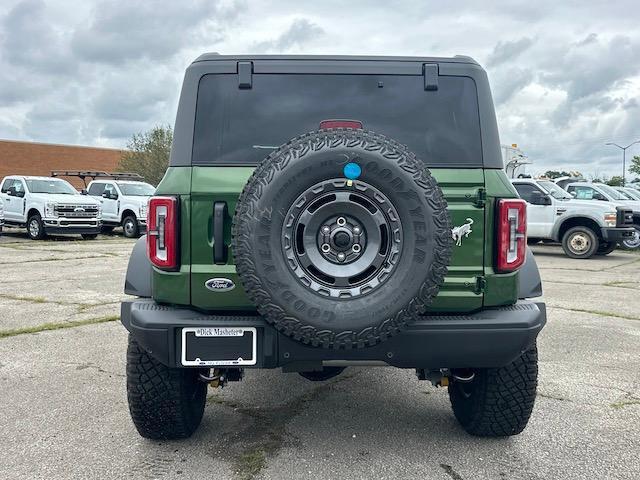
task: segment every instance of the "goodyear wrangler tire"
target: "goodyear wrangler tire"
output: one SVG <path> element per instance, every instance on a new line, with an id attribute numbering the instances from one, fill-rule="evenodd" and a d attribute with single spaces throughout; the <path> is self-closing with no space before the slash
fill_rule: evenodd
<path id="1" fill-rule="evenodd" d="M 326 348 L 359 348 L 374 345 L 400 332 L 425 311 L 437 294 L 446 274 L 452 248 L 450 219 L 442 192 L 423 163 L 403 145 L 373 132 L 349 129 L 328 129 L 301 135 L 277 149 L 258 166 L 240 196 L 233 220 L 232 245 L 238 275 L 245 290 L 261 314 L 281 332 L 303 343 Z"/>

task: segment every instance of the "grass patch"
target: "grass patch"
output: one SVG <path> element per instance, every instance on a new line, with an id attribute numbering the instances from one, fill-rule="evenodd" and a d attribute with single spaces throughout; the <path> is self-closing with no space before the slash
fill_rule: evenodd
<path id="1" fill-rule="evenodd" d="M 616 281 L 611 281 L 603 284 L 603 286 L 629 289 L 636 290 L 640 289 L 640 288 L 634 286 L 630 286 L 630 284 L 632 285 L 636 284 L 636 282 Z"/>
<path id="2" fill-rule="evenodd" d="M 559 401 L 568 401 L 566 398 L 549 394 L 546 394 L 541 392 L 537 392 L 537 396 L 543 398 L 551 399 Z"/>
<path id="3" fill-rule="evenodd" d="M 103 306 L 118 304 L 121 302 L 119 301 L 112 301 L 114 302 L 92 303 L 94 304 L 88 303 L 84 303 L 74 304 L 72 305 L 77 305 L 77 313 L 83 313 L 92 308 Z"/>
<path id="4" fill-rule="evenodd" d="M 238 458 L 236 464 L 238 478 L 242 480 L 251 480 L 263 469 L 266 464 L 266 456 L 264 450 L 260 449 L 252 450 L 242 453 Z"/>
<path id="5" fill-rule="evenodd" d="M 627 406 L 636 405 L 640 405 L 640 399 L 635 398 L 631 397 L 611 404 L 610 406 L 614 409 L 618 410 L 623 408 Z"/>
<path id="6" fill-rule="evenodd" d="M 0 294 L 0 299 L 5 299 L 37 304 L 51 304 L 63 306 L 72 306 L 76 307 L 78 313 L 83 313 L 92 308 L 121 303 L 119 301 L 96 303 L 79 303 L 56 300 L 49 300 L 43 297 L 35 297 L 6 294 Z"/>
<path id="7" fill-rule="evenodd" d="M 14 295 L 6 294 L 0 294 L 0 298 L 9 300 L 22 301 L 32 303 L 39 303 L 37 304 L 46 303 L 53 303 L 60 304 L 56 301 L 49 301 L 43 297 L 31 297 Z"/>
<path id="8" fill-rule="evenodd" d="M 595 310 L 571 308 L 548 304 L 548 307 L 568 311 L 582 313 L 586 313 L 601 316 L 605 316 L 623 319 L 640 321 L 640 317 L 635 317 L 623 315 L 616 313 L 612 312 Z"/>
<path id="9" fill-rule="evenodd" d="M 31 334 L 46 331 L 65 329 L 88 325 L 104 323 L 115 321 L 119 319 L 119 316 L 108 316 L 97 318 L 66 322 L 53 322 L 31 327 L 25 327 L 16 329 L 0 330 L 0 338 L 6 338 L 26 334 Z"/>
<path id="10" fill-rule="evenodd" d="M 79 256 L 71 258 L 52 258 L 38 259 L 24 260 L 12 262 L 4 262 L 0 263 L 0 265 L 12 265 L 28 263 L 50 262 L 61 261 L 66 261 L 71 262 L 71 261 L 91 259 L 103 258 L 107 258 L 118 255 L 99 254 L 101 255 Z"/>

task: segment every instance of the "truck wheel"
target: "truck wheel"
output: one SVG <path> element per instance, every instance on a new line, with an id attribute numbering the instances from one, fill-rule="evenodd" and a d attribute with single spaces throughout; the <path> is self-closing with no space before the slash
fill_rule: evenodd
<path id="1" fill-rule="evenodd" d="M 27 233 L 29 238 L 33 240 L 38 240 L 45 239 L 46 235 L 41 217 L 39 214 L 36 213 L 28 218 L 27 225 Z"/>
<path id="2" fill-rule="evenodd" d="M 127 394 L 130 413 L 134 424 L 141 436 L 151 439 L 181 439 L 190 437 L 201 423 L 206 400 L 207 385 L 199 380 L 200 369 L 170 368 L 162 364 L 149 355 L 130 335 L 129 337 L 127 355 Z"/>
<path id="3" fill-rule="evenodd" d="M 617 247 L 618 246 L 616 242 L 601 242 L 599 245 L 597 252 L 596 250 L 596 255 L 603 256 L 607 255 L 613 252 Z"/>
<path id="4" fill-rule="evenodd" d="M 526 426 L 532 412 L 536 395 L 538 368 L 536 345 L 534 345 L 508 366 L 475 370 L 473 380 L 469 382 L 452 381 L 448 388 L 449 395 L 454 415 L 463 428 L 471 435 L 490 437 L 500 437 L 520 434 Z"/>
<path id="5" fill-rule="evenodd" d="M 633 226 L 636 230 L 634 235 L 632 238 L 625 240 L 622 242 L 622 246 L 626 249 L 632 250 L 636 249 L 640 247 L 640 225 L 634 224 Z"/>
<path id="6" fill-rule="evenodd" d="M 238 274 L 246 292 L 261 314 L 281 332 L 305 344 L 333 349 L 362 348 L 376 344 L 398 333 L 425 312 L 437 294 L 446 274 L 453 243 L 450 218 L 442 191 L 423 163 L 403 145 L 374 132 L 350 129 L 327 129 L 306 134 L 292 140 L 269 155 L 253 173 L 239 198 L 232 225 L 232 246 Z"/>
<path id="7" fill-rule="evenodd" d="M 137 221 L 136 216 L 130 215 L 125 217 L 122 221 L 122 225 L 123 231 L 124 236 L 128 238 L 137 238 L 139 235 L 139 230 Z"/>
<path id="8" fill-rule="evenodd" d="M 589 227 L 581 226 L 577 226 L 569 229 L 564 235 L 562 239 L 562 247 L 566 255 L 571 258 L 580 259 L 584 259 L 589 258 L 595 254 L 599 247 L 599 240 L 595 233 Z"/>

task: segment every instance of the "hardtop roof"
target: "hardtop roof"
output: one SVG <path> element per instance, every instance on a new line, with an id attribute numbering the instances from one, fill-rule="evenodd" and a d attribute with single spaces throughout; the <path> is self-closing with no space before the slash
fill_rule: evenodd
<path id="1" fill-rule="evenodd" d="M 193 63 L 208 61 L 223 61 L 236 60 L 240 61 L 255 60 L 276 60 L 307 61 L 311 60 L 344 62 L 347 61 L 374 61 L 387 62 L 391 61 L 433 63 L 449 63 L 478 64 L 474 59 L 468 56 L 460 55 L 456 55 L 452 57 L 408 56 L 386 56 L 364 55 L 222 55 L 215 52 L 205 53 L 194 60 Z"/>

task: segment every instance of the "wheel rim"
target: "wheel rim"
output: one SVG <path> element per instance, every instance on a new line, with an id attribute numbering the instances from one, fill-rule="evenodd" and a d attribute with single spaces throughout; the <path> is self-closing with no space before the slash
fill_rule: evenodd
<path id="1" fill-rule="evenodd" d="M 32 219 L 29 223 L 29 232 L 32 237 L 36 237 L 39 236 L 40 230 L 39 221 L 38 223 L 37 219 Z"/>
<path id="2" fill-rule="evenodd" d="M 124 226 L 124 230 L 125 234 L 129 235 L 133 235 L 133 234 L 135 230 L 135 226 L 132 220 L 128 219 L 127 221 L 126 219 Z"/>
<path id="3" fill-rule="evenodd" d="M 349 187 L 345 179 L 331 179 L 319 183 L 309 188 L 299 196 L 288 211 L 282 231 L 282 244 L 288 265 L 303 286 L 321 295 L 339 298 L 354 298 L 368 293 L 387 281 L 398 263 L 402 246 L 402 230 L 396 209 L 386 196 L 367 183 L 356 181 Z"/>
<path id="4" fill-rule="evenodd" d="M 586 234 L 582 232 L 579 232 L 572 235 L 569 240 L 568 244 L 571 251 L 577 255 L 581 255 L 587 252 L 591 248 L 592 242 L 590 237 Z"/>
<path id="5" fill-rule="evenodd" d="M 623 244 L 626 248 L 633 249 L 640 247 L 640 231 L 636 229 L 632 238 L 623 241 Z"/>

